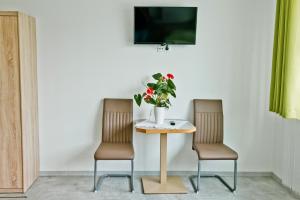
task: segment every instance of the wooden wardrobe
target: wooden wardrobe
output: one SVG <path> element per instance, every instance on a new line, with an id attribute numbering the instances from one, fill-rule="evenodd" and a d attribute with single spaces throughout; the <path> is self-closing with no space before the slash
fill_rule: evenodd
<path id="1" fill-rule="evenodd" d="M 0 11 L 0 193 L 21 192 L 26 192 L 39 175 L 39 155 L 38 122 L 37 83 L 36 54 L 36 40 L 35 19 L 19 12 L 6 12 Z"/>

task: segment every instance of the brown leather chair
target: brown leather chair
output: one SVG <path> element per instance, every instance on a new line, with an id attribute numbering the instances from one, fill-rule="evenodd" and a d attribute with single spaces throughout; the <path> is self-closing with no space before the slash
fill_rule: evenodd
<path id="1" fill-rule="evenodd" d="M 94 162 L 94 192 L 97 192 L 102 180 L 106 177 L 122 177 L 124 176 L 130 178 L 130 186 L 132 193 L 134 190 L 133 180 L 134 160 L 134 150 L 132 142 L 133 138 L 133 110 L 133 103 L 132 99 L 104 99 L 103 109 L 102 132 L 102 141 L 94 155 L 95 164 Z M 97 185 L 97 160 L 131 160 L 131 175 L 113 174 L 108 174 L 101 176 Z"/>
<path id="2" fill-rule="evenodd" d="M 237 164 L 238 154 L 233 150 L 224 144 L 223 143 L 223 117 L 222 100 L 210 100 L 194 99 L 194 123 L 196 127 L 196 131 L 193 135 L 193 150 L 197 151 L 198 159 L 198 176 L 191 176 L 191 181 L 195 190 L 195 192 L 199 192 L 200 177 L 213 177 L 217 178 L 232 192 L 236 191 L 237 173 Z M 234 160 L 234 186 L 233 188 L 218 175 L 209 175 L 203 176 L 199 174 L 201 169 L 200 162 L 202 160 Z M 197 177 L 197 188 L 194 184 L 192 179 Z"/>

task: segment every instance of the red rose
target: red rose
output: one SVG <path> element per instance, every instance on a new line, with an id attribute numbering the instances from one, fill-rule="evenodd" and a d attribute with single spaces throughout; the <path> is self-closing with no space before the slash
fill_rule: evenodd
<path id="1" fill-rule="evenodd" d="M 154 91 L 153 88 L 149 87 L 146 91 L 147 94 L 149 95 L 153 95 Z"/>
<path id="2" fill-rule="evenodd" d="M 167 77 L 170 79 L 174 79 L 174 75 L 172 74 L 167 74 Z"/>

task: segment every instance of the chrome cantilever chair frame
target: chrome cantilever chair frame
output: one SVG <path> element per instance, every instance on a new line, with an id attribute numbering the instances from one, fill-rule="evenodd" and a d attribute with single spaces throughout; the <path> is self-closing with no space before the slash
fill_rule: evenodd
<path id="1" fill-rule="evenodd" d="M 237 160 L 234 160 L 234 170 L 233 175 L 234 173 L 233 183 L 233 187 L 228 184 L 222 177 L 216 174 L 208 175 L 201 175 L 201 160 L 198 160 L 198 171 L 197 175 L 190 176 L 190 180 L 192 184 L 194 190 L 197 194 L 200 190 L 200 179 L 203 178 L 216 178 L 226 186 L 231 192 L 235 192 L 237 187 Z M 194 183 L 194 179 L 196 179 L 197 177 L 197 184 Z"/>
<path id="2" fill-rule="evenodd" d="M 134 183 L 133 185 L 134 177 L 134 160 L 130 160 L 131 162 L 131 173 L 129 174 L 105 174 L 101 175 L 97 182 L 97 161 L 99 160 L 95 160 L 94 163 L 94 192 L 98 192 L 100 189 L 100 187 L 105 178 L 114 177 L 125 177 L 129 178 L 130 182 L 130 188 L 131 192 L 134 192 Z"/>

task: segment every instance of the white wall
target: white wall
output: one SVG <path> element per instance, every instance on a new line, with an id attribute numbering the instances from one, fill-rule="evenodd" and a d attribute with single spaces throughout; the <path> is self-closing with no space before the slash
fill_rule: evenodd
<path id="1" fill-rule="evenodd" d="M 101 108 L 100 100 L 106 97 L 130 98 L 135 93 L 142 89 L 141 82 L 155 72 L 174 72 L 178 98 L 172 101 L 174 105 L 168 113 L 168 117 L 177 118 L 192 119 L 192 108 L 191 99 L 196 98 L 222 98 L 224 102 L 225 126 L 225 142 L 239 152 L 239 171 L 272 171 L 272 155 L 273 145 L 270 139 L 273 135 L 271 131 L 272 121 L 268 119 L 268 99 L 271 64 L 275 0 L 163 0 L 112 0 L 0 0 L 0 10 L 20 10 L 37 17 L 40 130 L 41 171 L 64 171 L 93 170 L 93 154 L 99 143 Z M 198 6 L 197 46 L 172 46 L 169 53 L 156 53 L 156 46 L 143 46 L 133 45 L 133 5 Z M 191 149 L 191 135 L 177 135 L 169 137 L 168 157 L 170 170 L 196 170 L 196 155 Z M 159 136 L 146 136 L 135 132 L 134 137 L 136 156 L 136 170 L 159 170 Z M 129 165 L 121 161 L 110 161 L 100 166 L 105 170 L 123 170 Z M 218 162 L 209 164 L 205 163 L 205 170 L 231 170 L 232 164 L 225 162 Z M 150 107 L 145 106 L 141 109 L 135 108 L 135 119 L 147 116 Z"/>
<path id="2" fill-rule="evenodd" d="M 289 120 L 283 119 L 278 116 L 273 115 L 272 118 L 274 125 L 274 145 L 273 154 L 274 152 L 273 159 L 273 170 L 276 175 L 281 179 L 283 184 L 300 194 L 300 120 Z"/>

